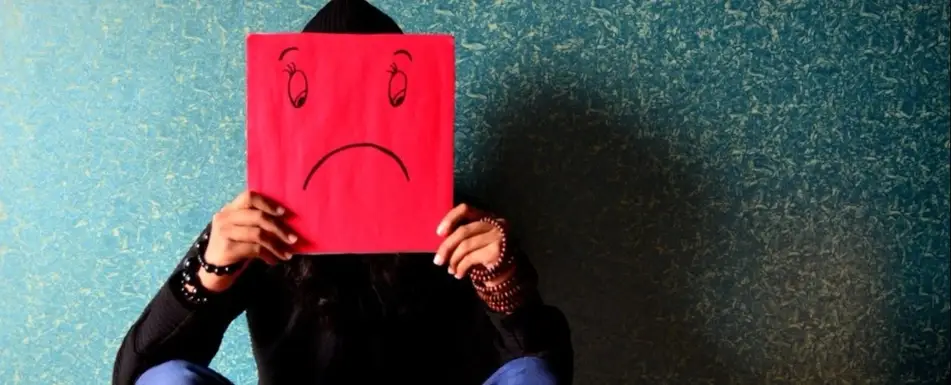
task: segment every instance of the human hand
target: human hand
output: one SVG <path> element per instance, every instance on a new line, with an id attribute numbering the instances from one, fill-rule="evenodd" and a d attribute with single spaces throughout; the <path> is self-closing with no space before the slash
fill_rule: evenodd
<path id="1" fill-rule="evenodd" d="M 440 266 L 448 264 L 447 268 L 448 272 L 458 279 L 464 278 L 475 265 L 490 269 L 500 263 L 502 259 L 504 236 L 503 230 L 491 223 L 479 220 L 490 216 L 485 212 L 462 203 L 449 211 L 437 228 L 437 234 L 446 237 L 438 249 L 433 263 Z M 508 271 L 486 283 L 488 286 L 507 280 L 515 270 Z M 504 219 L 495 219 L 501 224 L 505 223 Z"/>
<path id="2" fill-rule="evenodd" d="M 213 216 L 208 244 L 203 257 L 207 263 L 219 266 L 226 266 L 257 258 L 272 266 L 293 257 L 289 247 L 299 239 L 295 236 L 280 219 L 287 211 L 262 195 L 246 190 Z M 201 270 L 198 275 L 204 287 L 217 293 L 228 288 L 238 274 L 231 276 L 220 276 Z"/>
<path id="3" fill-rule="evenodd" d="M 271 265 L 291 258 L 290 245 L 297 241 L 297 237 L 286 226 L 280 218 L 286 210 L 259 194 L 246 190 L 213 216 L 209 242 L 204 256 L 206 261 L 212 264 L 223 266 L 249 259 L 259 258 Z"/>

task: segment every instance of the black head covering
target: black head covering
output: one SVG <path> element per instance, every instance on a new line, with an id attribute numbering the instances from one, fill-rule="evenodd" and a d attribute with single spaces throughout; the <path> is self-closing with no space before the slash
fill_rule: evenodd
<path id="1" fill-rule="evenodd" d="M 317 13 L 304 28 L 302 32 L 333 33 L 376 34 L 403 34 L 402 30 L 394 20 L 380 10 L 364 0 L 332 0 L 321 9 Z"/>

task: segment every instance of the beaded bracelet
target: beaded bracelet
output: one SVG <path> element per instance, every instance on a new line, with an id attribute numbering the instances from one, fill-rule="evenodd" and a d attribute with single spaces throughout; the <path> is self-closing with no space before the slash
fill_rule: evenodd
<path id="1" fill-rule="evenodd" d="M 489 308 L 496 312 L 509 314 L 514 312 L 525 303 L 537 284 L 537 277 L 529 273 L 524 269 L 516 269 L 515 273 L 507 279 L 497 285 L 491 286 L 486 286 L 484 282 L 476 281 L 472 282 L 478 295 Z"/>
<path id="2" fill-rule="evenodd" d="M 198 276 L 200 269 L 219 275 L 218 271 L 225 272 L 230 271 L 230 269 L 222 269 L 217 266 L 206 263 L 204 259 L 204 255 L 209 238 L 209 229 L 207 228 L 202 233 L 199 240 L 194 243 L 193 248 L 187 257 L 182 263 L 182 269 L 178 288 L 186 301 L 192 304 L 198 305 L 207 303 L 209 298 L 212 294 L 202 284 Z"/>
<path id="3" fill-rule="evenodd" d="M 492 286 L 487 286 L 484 281 L 472 280 L 472 284 L 479 293 L 488 294 L 493 294 L 502 292 L 511 289 L 513 285 L 515 285 L 518 280 L 513 276 L 499 284 Z"/>
<path id="4" fill-rule="evenodd" d="M 506 291 L 494 294 L 482 293 L 478 293 L 479 296 L 490 309 L 496 312 L 509 314 L 514 312 L 525 302 L 526 296 L 521 285 L 517 284 Z"/>
<path id="5" fill-rule="evenodd" d="M 512 258 L 507 251 L 506 227 L 500 221 L 494 218 L 484 217 L 480 221 L 493 225 L 502 233 L 502 237 L 500 241 L 500 259 L 496 264 L 487 268 L 482 266 L 476 266 L 470 269 L 469 276 L 473 282 L 478 281 L 483 282 L 490 281 L 500 276 L 508 270 L 513 264 Z"/>
<path id="6" fill-rule="evenodd" d="M 471 282 L 476 290 L 477 294 L 490 309 L 496 312 L 509 314 L 514 312 L 526 302 L 528 289 L 535 284 L 534 280 L 526 278 L 519 269 L 506 280 L 496 285 L 488 286 L 484 283 L 493 280 L 507 273 L 515 267 L 515 259 L 507 250 L 506 228 L 502 222 L 493 218 L 484 218 L 480 220 L 491 224 L 502 232 L 500 252 L 500 260 L 494 265 L 487 268 L 480 266 L 472 268 L 469 273 Z"/>
<path id="7" fill-rule="evenodd" d="M 522 293 L 523 285 L 519 283 L 515 283 L 507 290 L 494 293 L 484 293 L 484 296 L 489 300 L 493 302 L 498 302 L 502 301 L 506 299 L 512 298 Z"/>
<path id="8" fill-rule="evenodd" d="M 231 275 L 238 271 L 242 266 L 244 262 L 238 262 L 224 266 L 220 266 L 209 263 L 204 259 L 205 248 L 207 247 L 207 243 L 209 236 L 209 232 L 205 232 L 201 235 L 202 241 L 195 242 L 194 246 L 197 250 L 197 260 L 203 270 L 211 274 L 214 274 L 220 276 Z"/>
<path id="9" fill-rule="evenodd" d="M 209 293 L 201 283 L 197 275 L 199 264 L 199 257 L 193 256 L 185 260 L 182 265 L 184 269 L 182 270 L 179 288 L 185 300 L 190 303 L 198 305 L 207 303 L 209 295 Z"/>

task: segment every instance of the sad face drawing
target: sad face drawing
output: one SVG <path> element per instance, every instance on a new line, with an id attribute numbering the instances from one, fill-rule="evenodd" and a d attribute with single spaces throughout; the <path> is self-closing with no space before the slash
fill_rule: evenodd
<path id="1" fill-rule="evenodd" d="M 303 183 L 303 189 L 306 190 L 313 175 L 330 157 L 346 150 L 365 148 L 376 150 L 389 157 L 395 161 L 408 182 L 411 178 L 406 166 L 402 160 L 395 152 L 380 144 L 366 142 L 345 144 L 332 150 L 318 160 L 311 169 Z M 387 85 L 387 95 L 389 103 L 392 107 L 396 108 L 402 105 L 406 98 L 408 81 L 407 75 L 394 60 L 389 69 L 390 76 Z M 305 95 L 295 98 L 290 98 L 291 104 L 297 108 L 302 105 L 307 93 L 306 84 L 306 77 L 302 76 L 298 70 L 289 75 L 288 86 L 288 95 L 293 95 L 297 91 L 292 91 L 294 76 L 300 75 L 304 83 L 304 88 L 296 95 Z M 394 57 L 399 56 L 407 57 L 412 62 L 412 57 L 408 51 L 401 49 L 394 52 Z M 295 46 L 289 49 L 297 50 Z"/>
<path id="2" fill-rule="evenodd" d="M 287 222 L 304 238 L 299 253 L 357 253 L 432 252 L 440 240 L 431 228 L 452 205 L 454 61 L 451 36 L 398 35 L 331 35 L 311 34 L 261 34 L 248 37 L 248 187 L 282 203 L 295 216 Z"/>

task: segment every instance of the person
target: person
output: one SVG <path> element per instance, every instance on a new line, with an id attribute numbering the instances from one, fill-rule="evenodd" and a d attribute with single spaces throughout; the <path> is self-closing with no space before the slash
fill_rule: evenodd
<path id="1" fill-rule="evenodd" d="M 512 239 L 506 220 L 463 203 L 453 208 L 436 228 L 444 240 L 435 254 L 315 256 L 293 255 L 288 251 L 298 238 L 281 219 L 287 212 L 261 194 L 245 191 L 215 214 L 124 337 L 114 362 L 113 383 L 118 385 L 231 384 L 209 367 L 231 322 L 245 312 L 260 384 L 349 384 L 392 383 L 437 384 L 571 384 L 573 357 L 569 326 L 561 311 L 543 302 L 536 287 L 537 272 Z M 303 32 L 402 33 L 392 18 L 363 0 L 332 0 L 306 26 Z"/>

